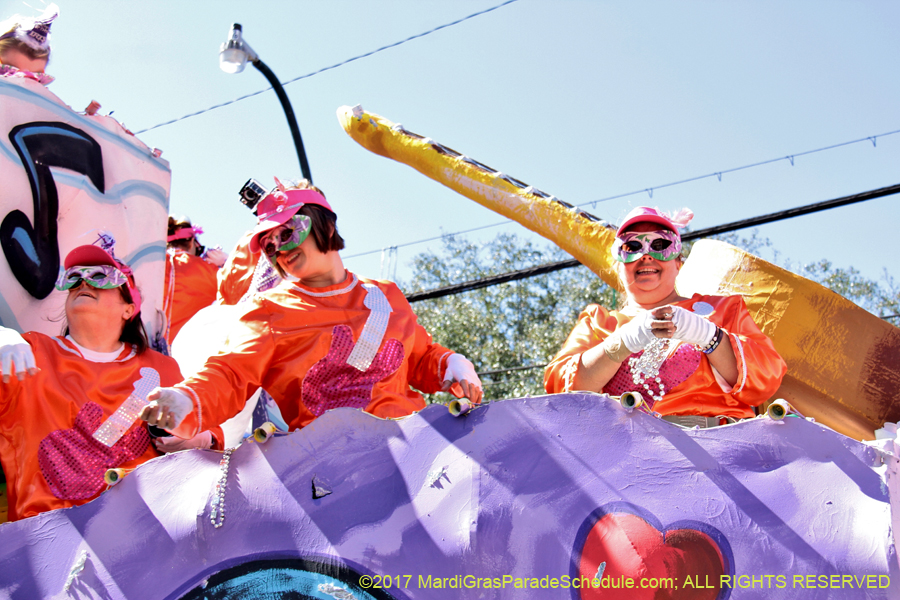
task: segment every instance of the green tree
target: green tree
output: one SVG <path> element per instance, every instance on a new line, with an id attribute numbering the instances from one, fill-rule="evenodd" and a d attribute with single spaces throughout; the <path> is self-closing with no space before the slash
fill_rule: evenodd
<path id="1" fill-rule="evenodd" d="M 582 309 L 592 302 L 615 308 L 616 293 L 585 267 L 577 267 L 455 295 L 415 303 L 413 307 L 421 323 L 433 336 L 435 341 L 469 357 L 483 377 L 486 400 L 543 394 L 543 367 L 560 348 Z M 568 254 L 556 248 L 540 247 L 513 234 L 501 234 L 487 244 L 474 244 L 460 237 L 445 237 L 441 254 L 426 252 L 413 258 L 413 278 L 402 286 L 406 292 L 427 290 L 570 258 Z M 538 367 L 513 370 L 522 367 Z"/>

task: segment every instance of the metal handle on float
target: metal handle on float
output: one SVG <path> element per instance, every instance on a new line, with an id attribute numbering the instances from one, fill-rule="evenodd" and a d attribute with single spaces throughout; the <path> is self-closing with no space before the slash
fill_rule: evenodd
<path id="1" fill-rule="evenodd" d="M 472 409 L 472 405 L 466 397 L 461 399 L 455 399 L 449 402 L 447 406 L 451 415 L 458 417 L 465 415 Z"/>
<path id="2" fill-rule="evenodd" d="M 637 392 L 624 392 L 619 398 L 619 402 L 626 411 L 630 412 L 639 407 L 643 404 L 643 399 L 641 394 Z"/>
<path id="3" fill-rule="evenodd" d="M 274 435 L 277 430 L 276 426 L 271 422 L 266 422 L 254 431 L 254 440 L 259 443 L 265 443 Z"/>
<path id="4" fill-rule="evenodd" d="M 775 400 L 767 409 L 766 413 L 769 418 L 776 421 L 784 419 L 789 413 L 794 412 L 793 407 L 784 399 Z"/>

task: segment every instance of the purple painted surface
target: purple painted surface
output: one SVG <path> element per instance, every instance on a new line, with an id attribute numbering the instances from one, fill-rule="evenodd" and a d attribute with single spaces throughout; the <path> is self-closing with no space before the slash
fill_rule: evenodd
<path id="1" fill-rule="evenodd" d="M 301 558 L 349 566 L 359 574 L 401 576 L 401 589 L 388 590 L 394 598 L 581 598 L 577 590 L 563 589 L 450 589 L 422 588 L 418 577 L 557 578 L 576 575 L 582 547 L 594 522 L 613 512 L 646 529 L 693 532 L 695 544 L 719 546 L 729 576 L 785 576 L 783 588 L 777 579 L 718 593 L 720 598 L 895 598 L 900 578 L 892 537 L 887 474 L 897 472 L 876 450 L 804 419 L 758 420 L 710 430 L 684 430 L 640 412 L 628 413 L 605 397 L 591 394 L 568 394 L 497 402 L 455 419 L 440 405 L 401 421 L 382 421 L 351 408 L 329 412 L 302 431 L 261 444 L 246 443 L 233 453 L 228 477 L 225 526 L 217 530 L 210 522 L 210 504 L 222 454 L 194 450 L 150 461 L 92 503 L 0 526 L 0 598 L 78 597 L 83 598 L 179 598 L 210 576 L 230 567 L 265 558 Z M 874 576 L 875 588 L 848 587 L 845 579 L 826 579 L 827 588 L 799 589 L 797 577 L 815 576 L 815 585 L 830 576 Z M 84 567 L 63 592 L 73 566 L 84 556 Z M 330 495 L 313 499 L 312 479 Z"/>

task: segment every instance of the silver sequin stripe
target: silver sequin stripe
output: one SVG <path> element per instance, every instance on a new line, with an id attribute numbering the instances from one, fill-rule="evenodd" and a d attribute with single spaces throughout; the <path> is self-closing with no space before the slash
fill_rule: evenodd
<path id="1" fill-rule="evenodd" d="M 370 309 L 370 314 L 365 324 L 362 332 L 347 360 L 347 364 L 354 367 L 360 371 L 364 371 L 368 369 L 379 349 L 384 336 L 392 309 L 386 297 L 380 288 L 373 284 L 362 284 L 367 293 L 363 304 Z"/>
<path id="2" fill-rule="evenodd" d="M 144 366 L 140 371 L 141 377 L 134 385 L 134 391 L 119 407 L 93 434 L 93 438 L 111 448 L 136 421 L 140 412 L 147 404 L 147 397 L 152 390 L 159 386 L 160 378 L 157 370 Z"/>

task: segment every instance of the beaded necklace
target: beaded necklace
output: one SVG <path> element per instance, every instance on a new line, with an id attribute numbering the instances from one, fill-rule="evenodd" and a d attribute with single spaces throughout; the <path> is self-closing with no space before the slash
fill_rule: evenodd
<path id="1" fill-rule="evenodd" d="M 656 402 L 661 401 L 665 393 L 665 386 L 659 375 L 659 371 L 669 352 L 669 339 L 657 338 L 648 344 L 639 358 L 629 357 L 630 367 L 633 382 L 644 390 Z M 655 381 L 660 389 L 658 395 L 654 394 L 647 382 L 648 378 Z"/>

